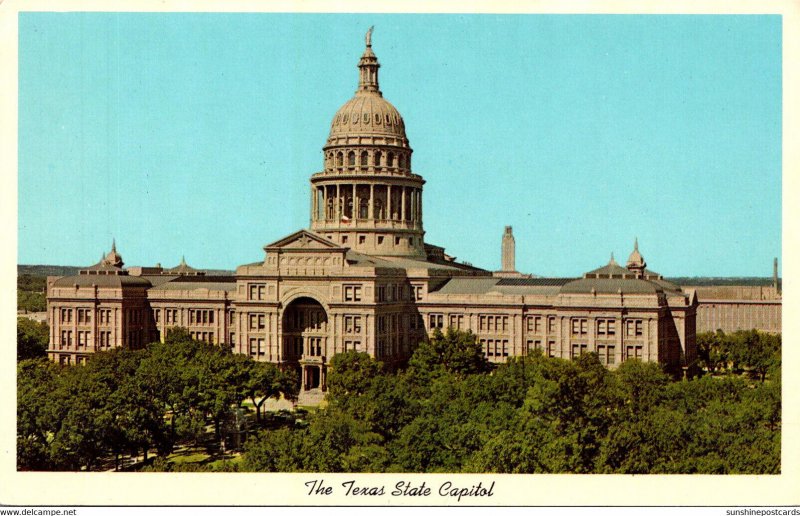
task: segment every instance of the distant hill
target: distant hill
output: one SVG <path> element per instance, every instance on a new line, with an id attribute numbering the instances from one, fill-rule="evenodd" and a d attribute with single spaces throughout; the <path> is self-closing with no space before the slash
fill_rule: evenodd
<path id="1" fill-rule="evenodd" d="M 46 265 L 18 265 L 18 276 L 26 275 L 37 276 L 66 276 L 78 274 L 79 270 L 86 268 L 84 266 L 68 266 Z M 234 271 L 230 270 L 202 269 L 208 276 L 234 275 Z"/>
<path id="2" fill-rule="evenodd" d="M 677 277 L 675 278 L 666 278 L 667 280 L 682 286 L 773 286 L 773 277 Z M 782 285 L 782 281 L 779 277 L 778 281 L 779 289 Z"/>
<path id="3" fill-rule="evenodd" d="M 72 266 L 40 265 L 18 265 L 18 276 L 26 275 L 37 276 L 65 276 L 77 274 L 82 267 Z"/>

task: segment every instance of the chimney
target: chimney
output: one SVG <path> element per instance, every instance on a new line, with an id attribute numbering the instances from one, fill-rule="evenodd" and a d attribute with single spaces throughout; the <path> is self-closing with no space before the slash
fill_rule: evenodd
<path id="1" fill-rule="evenodd" d="M 778 274 L 778 258 L 776 257 L 774 258 L 773 269 L 773 286 L 777 295 L 778 291 L 779 293 Z"/>
<path id="2" fill-rule="evenodd" d="M 506 226 L 502 239 L 501 250 L 501 270 L 504 272 L 515 272 L 515 240 L 513 235 L 511 226 Z"/>

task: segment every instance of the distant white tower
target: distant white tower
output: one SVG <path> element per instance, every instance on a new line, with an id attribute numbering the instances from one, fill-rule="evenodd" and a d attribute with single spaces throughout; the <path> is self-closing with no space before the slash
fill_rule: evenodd
<path id="1" fill-rule="evenodd" d="M 502 239 L 501 250 L 501 268 L 502 272 L 516 272 L 515 263 L 515 240 L 512 231 L 512 226 L 506 226 Z"/>

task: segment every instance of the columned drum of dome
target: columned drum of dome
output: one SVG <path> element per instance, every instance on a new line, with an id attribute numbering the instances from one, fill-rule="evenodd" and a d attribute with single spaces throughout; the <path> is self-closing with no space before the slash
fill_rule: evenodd
<path id="1" fill-rule="evenodd" d="M 359 85 L 354 97 L 344 104 L 333 118 L 328 139 L 324 148 L 324 170 L 311 176 L 311 229 L 342 246 L 372 255 L 425 257 L 422 220 L 422 192 L 424 181 L 422 177 L 412 172 L 411 163 L 412 150 L 406 137 L 403 120 L 396 108 L 383 97 L 379 88 L 378 75 L 380 65 L 371 47 L 371 33 L 368 33 L 365 50 L 359 62 Z"/>

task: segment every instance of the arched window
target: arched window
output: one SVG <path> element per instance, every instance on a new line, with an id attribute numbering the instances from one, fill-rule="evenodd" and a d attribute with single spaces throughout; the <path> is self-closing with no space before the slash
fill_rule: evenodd
<path id="1" fill-rule="evenodd" d="M 402 154 L 401 153 L 398 157 L 398 167 L 402 169 L 403 167 L 404 169 L 405 158 L 406 157 Z"/>
<path id="2" fill-rule="evenodd" d="M 393 167 L 394 165 L 394 155 L 393 153 L 389 153 L 387 159 L 387 166 L 389 167 Z"/>
<path id="3" fill-rule="evenodd" d="M 363 168 L 364 167 L 368 166 L 368 153 L 364 150 L 361 154 L 360 164 Z"/>
<path id="4" fill-rule="evenodd" d="M 381 166 L 382 153 L 380 151 L 376 151 L 374 155 L 374 165 L 377 167 Z"/>
<path id="5" fill-rule="evenodd" d="M 355 152 L 351 151 L 350 151 L 348 155 L 348 166 L 355 166 Z"/>
<path id="6" fill-rule="evenodd" d="M 343 154 L 342 152 L 338 152 L 337 154 L 336 161 L 336 165 L 339 166 L 343 166 Z"/>

